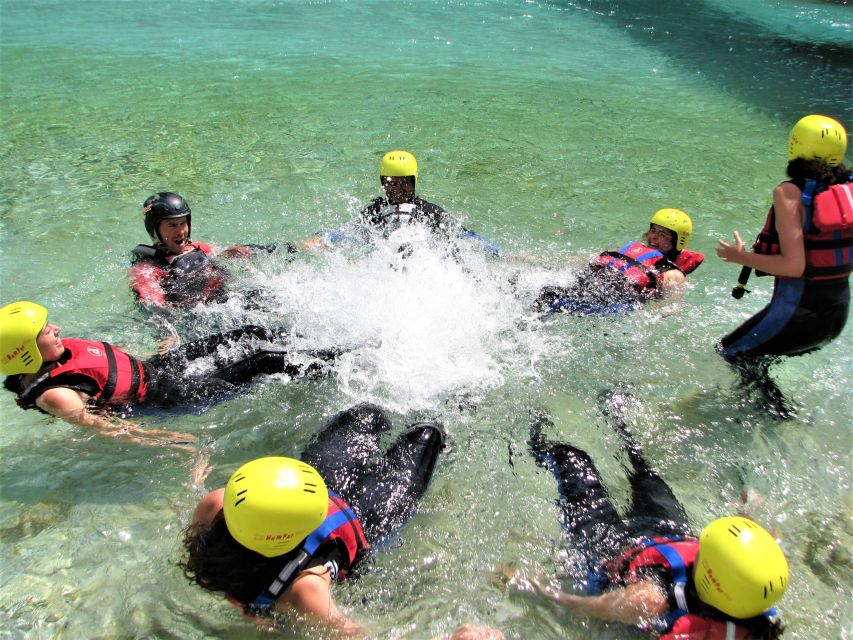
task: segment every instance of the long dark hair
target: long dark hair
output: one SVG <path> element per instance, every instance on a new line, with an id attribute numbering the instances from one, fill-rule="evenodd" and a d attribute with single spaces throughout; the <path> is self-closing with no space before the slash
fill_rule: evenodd
<path id="1" fill-rule="evenodd" d="M 796 158 L 788 163 L 786 171 L 787 175 L 794 180 L 802 181 L 806 179 L 812 179 L 827 185 L 840 184 L 848 182 L 853 169 L 842 164 L 833 167 L 818 159 L 810 159 Z"/>
<path id="2" fill-rule="evenodd" d="M 222 509 L 207 527 L 191 525 L 185 529 L 183 543 L 188 556 L 177 563 L 187 579 L 210 591 L 221 592 L 243 603 L 249 604 L 270 585 L 284 565 L 298 553 L 298 549 L 274 558 L 268 558 L 243 546 L 233 538 L 227 528 Z"/>

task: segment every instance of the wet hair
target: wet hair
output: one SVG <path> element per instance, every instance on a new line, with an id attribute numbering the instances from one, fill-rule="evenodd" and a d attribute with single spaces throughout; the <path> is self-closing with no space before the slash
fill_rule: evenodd
<path id="1" fill-rule="evenodd" d="M 791 179 L 798 180 L 812 179 L 827 185 L 838 184 L 842 184 L 848 182 L 850 175 L 853 174 L 853 169 L 842 164 L 833 167 L 818 159 L 810 159 L 796 158 L 788 163 L 786 173 Z"/>
<path id="2" fill-rule="evenodd" d="M 22 390 L 22 386 L 21 382 L 22 374 L 13 374 L 5 377 L 3 381 L 3 385 L 5 389 L 14 393 L 20 394 Z"/>
<path id="3" fill-rule="evenodd" d="M 243 603 L 249 604 L 267 587 L 271 584 L 285 564 L 298 553 L 298 549 L 281 556 L 268 558 L 243 546 L 233 538 L 227 528 L 222 510 L 220 510 L 208 526 L 190 525 L 185 529 L 183 543 L 188 556 L 177 562 L 185 577 L 208 591 L 221 592 Z"/>

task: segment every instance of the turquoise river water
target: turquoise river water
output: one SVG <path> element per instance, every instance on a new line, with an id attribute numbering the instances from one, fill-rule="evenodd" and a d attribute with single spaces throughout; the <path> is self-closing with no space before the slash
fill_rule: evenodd
<path id="1" fill-rule="evenodd" d="M 788 129 L 802 114 L 826 113 L 853 127 L 853 13 L 848 3 L 807 0 L 613 0 L 358 0 L 148 0 L 0 0 L 0 257 L 2 304 L 25 298 L 45 304 L 66 335 L 105 339 L 140 355 L 155 350 L 160 331 L 130 296 L 125 275 L 132 246 L 146 240 L 139 205 L 151 192 L 178 190 L 193 206 L 195 238 L 217 244 L 294 241 L 344 224 L 378 191 L 377 160 L 387 149 L 408 148 L 420 161 L 419 192 L 504 249 L 499 259 L 465 247 L 458 262 L 422 243 L 402 267 L 393 246 L 349 247 L 289 259 L 281 252 L 232 266 L 235 289 L 264 291 L 261 309 L 241 297 L 170 318 L 184 338 L 249 322 L 290 327 L 304 346 L 367 342 L 368 346 L 345 355 L 328 379 L 297 384 L 275 376 L 216 406 L 134 416 L 152 426 L 193 433 L 211 452 L 206 490 L 221 486 L 239 464 L 267 453 L 296 454 L 327 417 L 367 399 L 388 409 L 398 427 L 425 416 L 443 421 L 451 440 L 419 512 L 363 578 L 335 588 L 336 599 L 377 638 L 432 638 L 466 621 L 499 627 L 510 638 L 636 638 L 634 629 L 574 617 L 492 585 L 492 570 L 501 563 L 521 563 L 532 575 L 559 575 L 567 559 L 558 524 L 554 480 L 535 465 L 526 448 L 530 410 L 547 410 L 555 418 L 552 436 L 590 451 L 619 505 L 628 492 L 615 435 L 603 420 L 595 400 L 605 388 L 627 389 L 639 399 L 633 426 L 649 460 L 672 486 L 697 527 L 740 508 L 780 536 L 793 576 L 780 609 L 791 639 L 853 637 L 851 452 L 853 328 L 820 352 L 779 364 L 773 375 L 800 411 L 793 421 L 774 421 L 737 386 L 734 374 L 715 353 L 715 341 L 768 301 L 772 282 L 753 280 L 754 293 L 737 302 L 728 295 L 739 270 L 712 255 L 717 241 L 737 229 L 750 239 L 763 223 L 772 187 L 783 178 Z M 32 411 L 22 412 L 7 392 L 0 401 L 0 635 L 5 638 L 267 638 L 224 600 L 188 584 L 177 569 L 181 533 L 203 488 L 189 484 L 195 456 L 100 437 Z M 528 307 L 539 287 L 568 278 L 567 257 L 585 256 L 638 239 L 655 209 L 672 206 L 691 212 L 696 228 L 690 248 L 708 254 L 680 305 L 617 318 L 558 318 L 542 323 Z M 285 637 L 309 635 L 284 620 Z"/>

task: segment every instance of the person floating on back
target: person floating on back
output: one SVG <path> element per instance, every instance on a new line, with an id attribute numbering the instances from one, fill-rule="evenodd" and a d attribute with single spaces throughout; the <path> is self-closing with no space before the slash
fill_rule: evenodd
<path id="1" fill-rule="evenodd" d="M 336 349 L 297 352 L 282 345 L 285 336 L 261 327 L 247 326 L 187 343 L 176 349 L 143 361 L 106 342 L 71 338 L 60 338 L 60 327 L 49 322 L 47 308 L 31 302 L 19 301 L 0 308 L 0 373 L 5 374 L 4 387 L 16 394 L 18 405 L 25 409 L 37 409 L 76 425 L 91 427 L 106 435 L 126 437 L 142 444 L 159 444 L 164 441 L 194 439 L 190 436 L 146 429 L 110 415 L 110 410 L 138 406 L 175 407 L 214 399 L 218 396 L 236 391 L 242 385 L 259 375 L 284 373 L 296 378 L 319 375 L 329 370 L 327 363 L 341 353 Z M 234 347 L 243 354 L 234 357 L 219 356 L 220 347 Z M 195 366 L 202 357 L 213 361 L 209 367 Z"/>
<path id="2" fill-rule="evenodd" d="M 214 257 L 251 257 L 257 250 L 272 251 L 275 245 L 242 245 L 220 250 L 206 243 L 191 240 L 192 214 L 189 204 L 181 195 L 173 192 L 159 192 L 146 199 L 142 209 L 145 227 L 152 241 L 151 245 L 138 244 L 133 251 L 133 263 L 129 273 L 131 288 L 141 304 L 156 308 L 192 306 L 201 303 L 221 301 L 226 297 L 226 283 L 228 272 Z"/>
<path id="3" fill-rule="evenodd" d="M 721 240 L 715 253 L 726 262 L 743 265 L 738 285 L 732 295 L 741 299 L 751 269 L 757 274 L 774 276 L 773 297 L 768 305 L 720 340 L 719 351 L 738 371 L 745 386 L 758 392 L 762 403 L 779 418 L 791 417 L 795 411 L 768 374 L 769 367 L 782 356 L 797 356 L 819 349 L 839 336 L 848 318 L 850 298 L 849 279 L 853 264 L 853 169 L 842 164 L 847 147 L 847 132 L 838 121 L 823 115 L 810 115 L 798 120 L 789 134 L 787 175 L 791 179 L 777 185 L 773 192 L 773 203 L 763 228 L 750 251 L 746 251 L 738 231 L 734 231 L 734 244 Z"/>
<path id="4" fill-rule="evenodd" d="M 653 215 L 643 242 L 630 242 L 616 250 L 603 252 L 591 260 L 587 269 L 577 274 L 577 278 L 571 286 L 546 286 L 540 292 L 534 304 L 534 309 L 550 315 L 561 312 L 579 315 L 620 313 L 640 308 L 645 302 L 666 298 L 670 299 L 683 295 L 686 277 L 704 261 L 704 255 L 685 249 L 694 229 L 689 214 L 679 209 L 667 208 L 658 211 Z"/>

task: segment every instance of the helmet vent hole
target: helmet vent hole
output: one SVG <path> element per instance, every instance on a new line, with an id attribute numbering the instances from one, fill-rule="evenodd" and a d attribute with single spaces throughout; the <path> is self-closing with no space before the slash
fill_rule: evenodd
<path id="1" fill-rule="evenodd" d="M 235 502 L 235 507 L 242 503 L 246 498 L 244 497 L 242 497 Z"/>
<path id="2" fill-rule="evenodd" d="M 234 482 L 237 482 L 241 481 L 245 479 L 245 475 L 241 474 L 240 476 L 235 476 L 233 479 Z"/>

